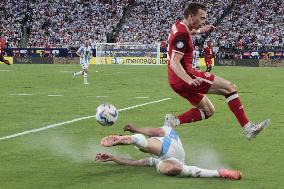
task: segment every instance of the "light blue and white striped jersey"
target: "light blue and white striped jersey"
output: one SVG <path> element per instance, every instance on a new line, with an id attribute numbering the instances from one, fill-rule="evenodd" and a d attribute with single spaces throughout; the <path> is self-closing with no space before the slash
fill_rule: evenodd
<path id="1" fill-rule="evenodd" d="M 82 57 L 83 60 L 85 60 L 89 61 L 91 57 L 92 53 L 92 49 L 91 46 L 82 46 L 78 49 L 77 53 L 79 53 Z"/>

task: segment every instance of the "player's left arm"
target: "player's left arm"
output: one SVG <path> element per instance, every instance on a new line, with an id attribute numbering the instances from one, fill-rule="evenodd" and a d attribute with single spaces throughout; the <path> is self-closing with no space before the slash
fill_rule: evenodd
<path id="1" fill-rule="evenodd" d="M 129 123 L 124 127 L 124 131 L 128 131 L 134 133 L 140 133 L 150 137 L 161 137 L 165 136 L 165 132 L 163 128 L 154 128 L 150 127 L 140 128 L 135 126 L 134 124 Z"/>
<path id="2" fill-rule="evenodd" d="M 96 156 L 96 161 L 103 162 L 113 161 L 114 162 L 121 165 L 136 166 L 151 166 L 151 163 L 149 158 L 136 160 L 133 159 L 125 158 L 113 155 L 109 153 L 98 153 Z"/>

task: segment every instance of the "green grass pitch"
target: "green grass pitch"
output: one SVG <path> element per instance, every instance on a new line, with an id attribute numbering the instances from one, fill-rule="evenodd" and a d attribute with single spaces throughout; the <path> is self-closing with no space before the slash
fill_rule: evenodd
<path id="1" fill-rule="evenodd" d="M 95 153 L 100 152 L 110 152 L 123 156 L 135 158 L 144 158 L 148 156 L 130 146 L 123 146 L 111 148 L 104 148 L 100 146 L 100 139 L 106 135 L 115 134 L 123 134 L 122 128 L 125 123 L 130 122 L 135 123 L 141 127 L 151 126 L 156 127 L 163 126 L 163 116 L 167 113 L 178 114 L 190 108 L 189 104 L 170 89 L 167 83 L 167 66 L 123 66 L 111 65 L 91 66 L 89 76 L 89 86 L 83 85 L 83 78 L 72 79 L 72 73 L 80 69 L 80 65 L 16 65 L 8 66 L 0 64 L 0 138 L 27 131 L 83 117 L 94 115 L 97 106 L 105 102 L 113 103 L 119 110 L 125 108 L 166 98 L 172 99 L 119 112 L 119 119 L 113 127 L 101 127 L 94 118 L 86 119 L 37 132 L 25 134 L 17 137 L 0 140 L 0 189 L 37 189 L 42 188 L 51 189 L 58 188 L 65 189 L 124 188 L 139 189 L 151 188 L 160 189 L 164 188 L 219 189 L 279 189 L 284 188 L 284 151 L 284 113 L 283 100 L 284 102 L 283 68 L 216 67 L 213 69 L 213 73 L 236 83 L 241 99 L 245 106 L 247 114 L 251 121 L 258 122 L 271 117 L 271 125 L 253 141 L 249 141 L 244 137 L 241 129 L 222 96 L 208 95 L 215 106 L 216 112 L 214 116 L 207 120 L 191 124 L 182 125 L 176 129 L 184 145 L 187 163 L 206 168 L 224 167 L 241 170 L 243 174 L 243 179 L 239 181 L 233 181 L 221 179 L 185 178 L 169 177 L 157 174 L 155 169 L 146 167 L 131 167 L 121 166 L 111 163 L 98 163 L 94 161 Z"/>

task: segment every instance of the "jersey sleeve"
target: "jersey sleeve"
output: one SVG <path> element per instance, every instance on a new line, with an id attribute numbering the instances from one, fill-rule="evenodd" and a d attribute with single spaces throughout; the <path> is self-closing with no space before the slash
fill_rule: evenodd
<path id="1" fill-rule="evenodd" d="M 187 33 L 179 32 L 177 32 L 174 37 L 172 47 L 172 51 L 180 54 L 184 55 L 186 50 L 187 50 L 188 46 L 189 36 Z"/>
<path id="2" fill-rule="evenodd" d="M 77 51 L 77 53 L 81 54 L 82 48 L 81 46 Z"/>

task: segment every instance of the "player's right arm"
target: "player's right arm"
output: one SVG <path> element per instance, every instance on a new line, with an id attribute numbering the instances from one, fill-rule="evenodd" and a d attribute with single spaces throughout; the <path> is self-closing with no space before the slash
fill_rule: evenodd
<path id="1" fill-rule="evenodd" d="M 137 127 L 134 125 L 130 123 L 129 123 L 124 127 L 124 131 L 128 131 L 134 133 L 140 133 L 150 137 L 161 137 L 165 136 L 165 132 L 163 128 L 153 128 L 149 127 L 141 128 Z"/>
<path id="2" fill-rule="evenodd" d="M 82 54 L 81 53 L 82 47 L 81 47 L 76 51 L 76 55 L 77 55 L 82 58 Z"/>
<path id="3" fill-rule="evenodd" d="M 194 79 L 189 76 L 184 69 L 180 63 L 183 57 L 183 55 L 179 53 L 173 51 L 172 54 L 170 64 L 170 68 L 174 71 L 177 76 L 190 85 L 192 85 L 199 86 L 202 81 L 200 78 L 196 78 Z"/>
<path id="4" fill-rule="evenodd" d="M 151 166 L 151 162 L 150 158 L 135 160 L 133 159 L 125 158 L 113 155 L 109 153 L 98 153 L 96 156 L 96 161 L 104 162 L 111 161 L 112 161 L 116 163 L 121 165 L 138 166 Z"/>

